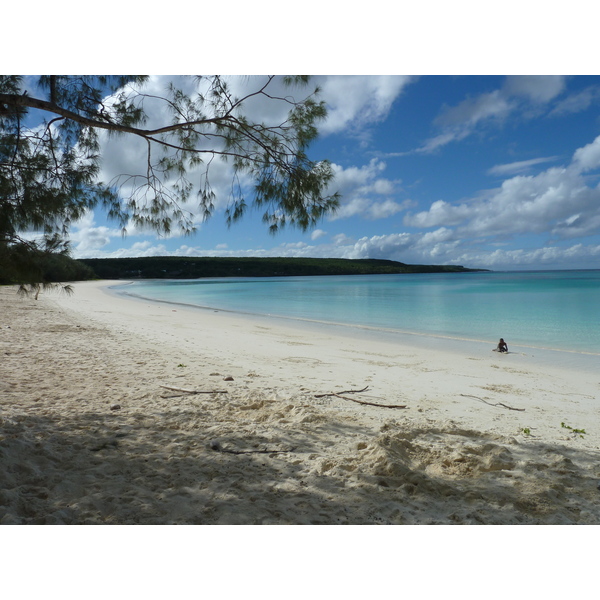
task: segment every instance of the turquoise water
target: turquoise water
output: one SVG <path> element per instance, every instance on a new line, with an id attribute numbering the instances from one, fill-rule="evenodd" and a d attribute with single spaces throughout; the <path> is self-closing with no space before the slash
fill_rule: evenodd
<path id="1" fill-rule="evenodd" d="M 481 273 L 260 278 L 240 278 L 185 280 L 146 280 L 115 288 L 122 293 L 155 300 L 238 312 L 353 325 L 433 336 L 484 341 L 495 344 L 501 336 L 510 344 L 600 354 L 600 270 L 584 271 L 505 272 Z"/>

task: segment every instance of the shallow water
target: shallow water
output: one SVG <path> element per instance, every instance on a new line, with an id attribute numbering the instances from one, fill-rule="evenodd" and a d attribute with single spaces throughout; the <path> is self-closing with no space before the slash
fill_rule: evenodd
<path id="1" fill-rule="evenodd" d="M 468 340 L 495 344 L 501 336 L 512 346 L 565 351 L 600 355 L 600 270 L 587 271 L 563 271 L 429 274 L 353 276 L 201 279 L 197 280 L 146 280 L 115 288 L 119 293 L 161 301 L 245 313 L 274 316 L 334 324 L 346 324 L 393 334 L 399 332 L 453 340 Z"/>

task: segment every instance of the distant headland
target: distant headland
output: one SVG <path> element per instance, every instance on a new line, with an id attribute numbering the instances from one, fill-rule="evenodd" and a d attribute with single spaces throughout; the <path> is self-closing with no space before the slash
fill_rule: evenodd
<path id="1" fill-rule="evenodd" d="M 78 259 L 92 269 L 98 278 L 105 279 L 186 279 L 232 277 L 271 277 L 294 276 L 346 275 L 429 273 L 458 273 L 487 271 L 483 269 L 472 269 L 454 265 L 412 265 L 390 260 L 368 259 L 247 257 L 140 257 L 130 258 Z"/>

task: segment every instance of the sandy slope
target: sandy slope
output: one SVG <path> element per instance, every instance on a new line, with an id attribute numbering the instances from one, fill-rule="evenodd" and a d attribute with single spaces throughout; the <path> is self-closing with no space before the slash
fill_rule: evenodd
<path id="1" fill-rule="evenodd" d="M 44 295 L 38 301 L 17 299 L 12 288 L 0 288 L 0 519 L 1 523 L 358 524 L 549 524 L 600 523 L 600 432 L 599 377 L 592 371 L 567 370 L 545 364 L 523 351 L 499 357 L 486 345 L 465 343 L 455 352 L 390 340 L 378 340 L 321 327 L 294 326 L 290 323 L 118 298 L 103 292 L 99 283 L 77 284 L 74 297 Z M 405 405 L 406 409 L 377 407 L 353 402 L 349 398 L 378 404 Z M 325 393 L 365 388 L 366 392 L 317 397 Z M 162 385 L 207 392 L 190 394 L 164 389 Z M 582 437 L 560 424 L 587 431 Z"/>

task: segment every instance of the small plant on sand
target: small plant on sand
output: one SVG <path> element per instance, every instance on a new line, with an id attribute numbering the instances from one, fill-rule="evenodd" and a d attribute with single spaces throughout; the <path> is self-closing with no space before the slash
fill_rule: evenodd
<path id="1" fill-rule="evenodd" d="M 580 437 L 583 438 L 582 434 L 586 434 L 586 432 L 584 429 L 580 429 L 574 428 L 568 425 L 563 422 L 561 422 L 561 427 L 569 430 L 574 434 L 580 434 Z"/>
<path id="2" fill-rule="evenodd" d="M 182 363 L 181 363 L 177 365 L 179 369 L 180 368 L 184 368 L 188 365 L 186 365 Z"/>
<path id="3" fill-rule="evenodd" d="M 527 428 L 522 428 L 521 431 L 522 431 L 524 435 L 528 436 L 532 433 L 531 432 L 530 428 L 526 427 Z"/>

